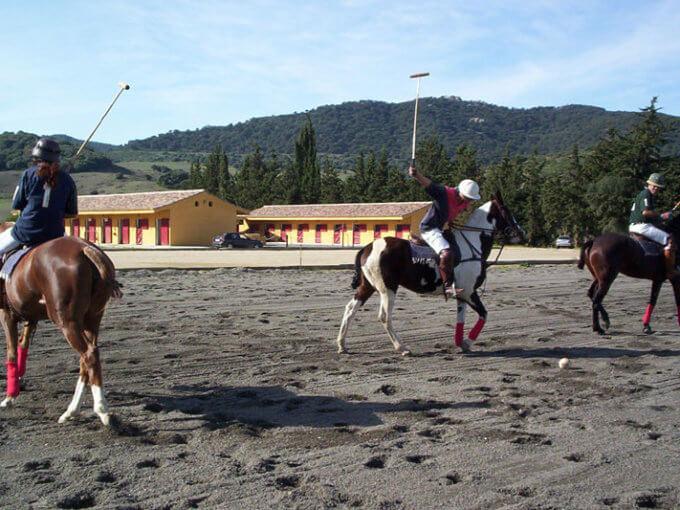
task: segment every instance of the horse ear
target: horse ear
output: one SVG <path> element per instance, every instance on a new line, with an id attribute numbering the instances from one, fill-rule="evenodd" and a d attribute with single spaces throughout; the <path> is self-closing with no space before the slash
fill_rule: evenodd
<path id="1" fill-rule="evenodd" d="M 500 189 L 498 189 L 494 195 L 496 197 L 499 202 L 503 203 L 503 199 L 502 198 Z"/>

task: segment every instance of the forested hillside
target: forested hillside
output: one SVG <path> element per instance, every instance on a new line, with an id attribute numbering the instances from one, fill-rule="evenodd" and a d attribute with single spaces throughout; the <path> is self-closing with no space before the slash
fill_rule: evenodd
<path id="1" fill-rule="evenodd" d="M 482 164 L 499 160 L 507 149 L 511 154 L 542 154 L 565 153 L 576 143 L 582 148 L 592 147 L 611 127 L 625 132 L 634 124 L 635 112 L 612 112 L 596 107 L 575 105 L 560 107 L 542 107 L 526 109 L 514 109 L 478 102 L 463 101 L 456 97 L 422 98 L 419 106 L 418 135 L 424 137 L 436 134 L 445 147 L 452 148 L 465 144 L 474 147 Z M 362 152 L 386 150 L 392 161 L 406 161 L 410 153 L 413 116 L 413 101 L 396 104 L 373 101 L 361 101 L 320 107 L 308 112 L 316 132 L 319 153 L 340 156 L 352 156 Z M 142 140 L 132 140 L 125 146 L 131 149 L 189 151 L 210 151 L 219 144 L 233 158 L 240 159 L 240 155 L 250 153 L 256 144 L 266 153 L 289 154 L 301 125 L 305 122 L 305 113 L 294 114 L 257 118 L 244 122 L 221 127 L 216 126 L 188 131 L 173 131 Z M 672 133 L 665 150 L 680 153 L 680 132 Z M 672 124 L 680 127 L 680 118 L 662 116 Z"/>

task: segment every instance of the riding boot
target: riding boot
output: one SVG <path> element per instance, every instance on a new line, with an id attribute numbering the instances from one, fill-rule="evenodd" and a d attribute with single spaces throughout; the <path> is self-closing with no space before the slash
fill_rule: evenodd
<path id="1" fill-rule="evenodd" d="M 664 260 L 665 264 L 666 276 L 671 282 L 680 277 L 680 273 L 676 266 L 676 255 L 677 249 L 674 240 L 670 239 L 667 246 L 664 249 Z"/>
<path id="2" fill-rule="evenodd" d="M 440 251 L 439 269 L 443 284 L 443 289 L 445 300 L 448 300 L 448 298 L 455 295 L 454 276 L 452 264 L 453 260 L 450 248 Z"/>

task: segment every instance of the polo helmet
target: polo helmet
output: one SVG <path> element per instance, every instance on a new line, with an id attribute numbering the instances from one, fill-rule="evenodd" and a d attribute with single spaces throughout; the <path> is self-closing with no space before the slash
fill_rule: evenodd
<path id="1" fill-rule="evenodd" d="M 471 200 L 478 200 L 481 198 L 479 192 L 479 187 L 477 183 L 473 180 L 469 179 L 464 179 L 459 183 L 458 188 L 459 193 L 464 197 Z"/>
<path id="2" fill-rule="evenodd" d="M 33 158 L 51 163 L 59 161 L 60 155 L 60 148 L 57 142 L 48 138 L 40 138 L 32 150 L 31 154 Z"/>

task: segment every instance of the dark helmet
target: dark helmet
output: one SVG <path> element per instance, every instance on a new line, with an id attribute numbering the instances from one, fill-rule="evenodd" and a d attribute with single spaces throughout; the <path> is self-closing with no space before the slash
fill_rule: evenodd
<path id="1" fill-rule="evenodd" d="M 57 142 L 48 138 L 40 138 L 33 149 L 31 154 L 34 159 L 50 162 L 58 162 L 60 157 L 60 148 Z"/>
<path id="2" fill-rule="evenodd" d="M 658 173 L 652 173 L 649 177 L 647 181 L 647 184 L 651 184 L 656 186 L 662 189 L 665 185 L 665 181 L 664 176 Z"/>

